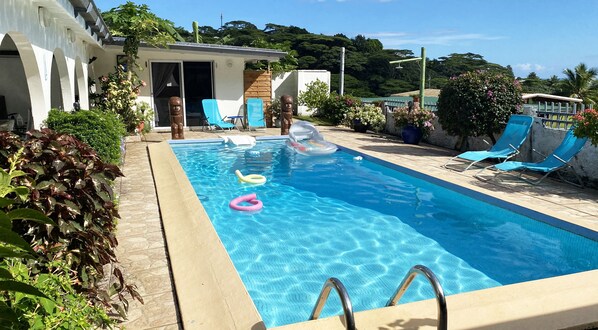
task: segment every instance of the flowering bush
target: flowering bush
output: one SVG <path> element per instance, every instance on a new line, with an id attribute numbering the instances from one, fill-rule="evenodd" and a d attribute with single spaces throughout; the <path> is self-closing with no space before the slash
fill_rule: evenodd
<path id="1" fill-rule="evenodd" d="M 595 109 L 588 109 L 584 111 L 575 115 L 573 119 L 575 127 L 574 131 L 574 135 L 578 137 L 586 137 L 590 139 L 592 145 L 598 146 L 598 111 Z"/>
<path id="2" fill-rule="evenodd" d="M 146 86 L 146 83 L 135 76 L 134 74 L 130 81 L 122 66 L 117 66 L 116 71 L 109 74 L 110 75 L 100 77 L 101 92 L 95 96 L 94 102 L 96 107 L 104 111 L 109 111 L 117 114 L 125 125 L 127 132 L 133 133 L 140 122 L 144 121 L 143 114 L 136 110 L 136 101 L 140 91 L 140 88 Z"/>
<path id="3" fill-rule="evenodd" d="M 395 124 L 397 128 L 406 126 L 410 125 L 421 129 L 424 135 L 424 136 L 428 136 L 431 131 L 435 129 L 431 121 L 436 117 L 434 113 L 428 110 L 424 109 L 413 108 L 411 110 L 407 107 L 402 107 L 400 108 L 396 108 L 393 115 L 395 120 Z"/>
<path id="4" fill-rule="evenodd" d="M 462 150 L 467 148 L 467 137 L 472 136 L 476 137 L 488 134 L 494 145 L 496 141 L 494 134 L 501 132 L 511 115 L 520 111 L 522 102 L 521 93 L 521 88 L 518 81 L 512 76 L 494 72 L 478 70 L 464 73 L 456 77 L 452 77 L 441 90 L 437 104 L 437 113 L 441 127 L 451 135 L 460 137 L 458 144 Z"/>
<path id="5" fill-rule="evenodd" d="M 382 112 L 380 108 L 372 104 L 365 104 L 350 108 L 346 114 L 345 122 L 348 126 L 353 127 L 354 120 L 359 120 L 361 124 L 368 126 L 375 131 L 380 131 L 384 128 L 385 124 L 385 117 Z"/>
<path id="6" fill-rule="evenodd" d="M 349 95 L 340 95 L 334 92 L 320 105 L 322 106 L 315 111 L 314 116 L 330 120 L 333 125 L 338 125 L 346 118 L 346 114 L 353 108 L 361 105 L 363 103 L 358 99 Z"/>

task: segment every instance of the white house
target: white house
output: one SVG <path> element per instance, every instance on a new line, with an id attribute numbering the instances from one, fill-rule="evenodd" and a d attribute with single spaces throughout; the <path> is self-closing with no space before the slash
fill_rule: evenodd
<path id="1" fill-rule="evenodd" d="M 114 70 L 118 55 L 122 55 L 122 39 L 112 37 L 97 8 L 92 0 L 1 0 L 0 5 L 0 122 L 11 122 L 21 130 L 39 128 L 51 108 L 71 109 L 77 99 L 82 109 L 89 109 L 89 79 L 93 80 Z M 198 125 L 201 98 L 215 98 L 219 100 L 222 116 L 237 114 L 243 106 L 244 98 L 243 74 L 246 63 L 258 60 L 276 61 L 287 54 L 277 50 L 205 44 L 177 43 L 166 49 L 140 47 L 139 62 L 144 70 L 140 72 L 140 78 L 148 82 L 148 86 L 141 89 L 140 100 L 148 102 L 154 109 L 157 115 L 155 123 L 157 127 L 169 127 L 168 108 L 164 105 L 170 95 L 182 96 L 186 111 L 185 122 L 187 126 Z"/>

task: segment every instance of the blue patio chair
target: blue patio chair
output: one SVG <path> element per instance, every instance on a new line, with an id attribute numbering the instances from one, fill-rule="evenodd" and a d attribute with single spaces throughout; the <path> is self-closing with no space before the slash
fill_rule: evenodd
<path id="1" fill-rule="evenodd" d="M 522 115 L 511 115 L 511 116 L 504 131 L 494 146 L 485 151 L 469 151 L 458 155 L 448 160 L 443 166 L 449 169 L 458 170 L 455 166 L 456 164 L 449 164 L 454 161 L 471 162 L 463 171 L 480 162 L 487 159 L 502 159 L 503 162 L 519 153 L 519 149 L 525 140 L 531 128 L 533 121 L 533 117 Z"/>
<path id="2" fill-rule="evenodd" d="M 560 179 L 568 183 L 581 187 L 584 186 L 579 176 L 573 167 L 569 163 L 583 148 L 588 138 L 577 138 L 573 133 L 573 128 L 567 132 L 565 137 L 561 143 L 552 153 L 541 161 L 536 163 L 527 162 L 509 161 L 489 166 L 481 170 L 475 175 L 478 179 L 485 180 L 480 176 L 483 171 L 487 169 L 495 169 L 498 171 L 492 179 L 494 179 L 502 174 L 516 171 L 519 173 L 518 177 L 527 182 L 533 184 L 538 184 L 551 173 L 555 172 L 559 175 Z M 575 183 L 567 180 L 561 175 L 560 170 L 567 169 L 571 169 L 579 183 Z M 522 176 L 527 170 L 538 172 L 545 173 L 541 178 L 534 180 L 526 178 Z"/>
<path id="3" fill-rule="evenodd" d="M 265 128 L 266 126 L 264 119 L 263 99 L 259 98 L 247 98 L 247 121 L 248 129 L 257 128 Z"/>
<path id="4" fill-rule="evenodd" d="M 214 125 L 216 128 L 227 129 L 231 130 L 231 129 L 236 127 L 234 124 L 224 121 L 219 111 L 216 99 L 203 99 L 202 102 L 204 114 L 210 128 Z"/>

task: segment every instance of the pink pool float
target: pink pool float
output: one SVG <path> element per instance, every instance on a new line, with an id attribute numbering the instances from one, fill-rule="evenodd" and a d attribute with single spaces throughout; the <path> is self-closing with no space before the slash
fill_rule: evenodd
<path id="1" fill-rule="evenodd" d="M 240 211 L 257 211 L 262 209 L 263 205 L 262 201 L 258 200 L 256 194 L 252 192 L 252 194 L 245 195 L 237 197 L 230 201 L 229 206 L 232 209 Z M 248 203 L 252 205 L 239 205 L 244 202 Z"/>

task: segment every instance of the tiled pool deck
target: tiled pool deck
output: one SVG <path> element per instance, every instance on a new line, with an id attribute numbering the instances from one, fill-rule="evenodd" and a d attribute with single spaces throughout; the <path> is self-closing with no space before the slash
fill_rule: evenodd
<path id="1" fill-rule="evenodd" d="M 175 293 L 157 198 L 147 146 L 170 139 L 169 133 L 151 133 L 145 136 L 144 141 L 128 143 L 123 171 L 126 176 L 120 180 L 120 210 L 121 220 L 118 226 L 117 237 L 119 241 L 117 255 L 129 281 L 137 284 L 138 290 L 145 300 L 145 305 L 132 300 L 129 312 L 129 319 L 124 325 L 129 329 L 183 329 L 182 322 L 177 306 Z M 327 140 L 435 177 L 474 190 L 598 231 L 598 191 L 594 189 L 580 189 L 551 179 L 545 180 L 540 186 L 533 186 L 505 175 L 500 182 L 485 183 L 473 178 L 476 169 L 462 173 L 446 170 L 440 166 L 457 152 L 424 144 L 419 146 L 407 145 L 396 139 L 368 133 L 362 134 L 340 127 L 321 127 L 320 130 Z M 207 132 L 199 131 L 185 132 L 186 139 L 214 138 L 224 134 L 279 135 L 280 129 L 269 129 L 265 131 L 239 132 Z M 387 324 L 381 324 L 379 329 L 386 329 Z M 398 324 L 388 328 L 404 328 Z M 210 328 L 198 324 L 196 328 Z M 598 311 L 598 306 L 593 307 Z"/>

